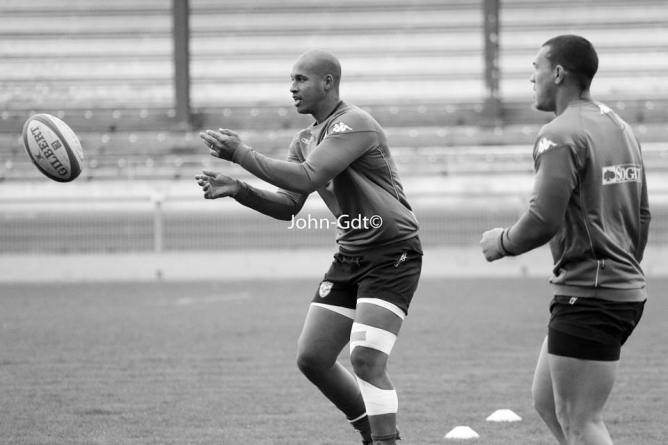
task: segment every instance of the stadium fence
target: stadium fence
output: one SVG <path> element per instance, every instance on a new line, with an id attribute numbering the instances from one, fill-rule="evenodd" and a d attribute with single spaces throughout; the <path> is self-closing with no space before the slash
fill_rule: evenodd
<path id="1" fill-rule="evenodd" d="M 95 188 L 90 184 L 80 185 L 89 189 L 86 194 L 64 193 L 58 188 L 24 190 L 22 195 L 33 195 L 27 200 L 16 192 L 0 195 L 0 255 L 25 254 L 113 253 L 248 250 L 271 249 L 334 248 L 337 223 L 317 196 L 312 196 L 294 221 L 279 221 L 259 214 L 231 200 L 204 200 L 194 180 L 164 182 L 166 188 L 129 183 L 115 191 L 109 182 Z M 422 181 L 409 179 L 407 188 L 410 201 L 421 225 L 421 238 L 425 246 L 476 246 L 484 230 L 511 225 L 526 208 L 531 187 L 531 176 L 510 178 L 498 176 L 493 178 L 473 177 L 448 180 L 432 178 Z M 668 246 L 668 194 L 656 192 L 650 195 L 653 216 L 649 243 Z M 514 183 L 510 190 L 503 187 Z M 512 189 L 523 186 L 522 191 Z M 5 191 L 11 191 L 5 183 Z"/>

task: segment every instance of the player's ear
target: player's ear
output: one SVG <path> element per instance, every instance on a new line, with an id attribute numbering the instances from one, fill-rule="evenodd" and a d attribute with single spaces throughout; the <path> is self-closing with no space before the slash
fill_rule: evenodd
<path id="1" fill-rule="evenodd" d="M 334 79 L 332 75 L 330 74 L 326 74 L 324 79 L 325 81 L 325 86 L 324 84 L 325 90 L 329 90 L 330 89 L 334 86 Z"/>
<path id="2" fill-rule="evenodd" d="M 557 65 L 554 70 L 554 78 L 555 84 L 558 84 L 563 83 L 566 75 L 566 71 L 561 65 Z"/>

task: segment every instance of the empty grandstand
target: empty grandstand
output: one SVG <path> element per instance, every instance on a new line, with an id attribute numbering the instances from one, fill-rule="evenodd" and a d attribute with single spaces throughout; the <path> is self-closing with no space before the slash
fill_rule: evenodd
<path id="1" fill-rule="evenodd" d="M 529 147 L 539 126 L 552 116 L 531 110 L 531 62 L 538 46 L 552 35 L 569 32 L 586 35 L 601 53 L 601 67 L 592 92 L 634 125 L 645 146 L 650 168 L 666 168 L 666 153 L 661 142 L 668 140 L 668 37 L 665 30 L 668 8 L 665 1 L 570 0 L 557 4 L 541 0 L 505 0 L 501 2 L 499 48 L 501 120 L 490 123 L 482 113 L 485 98 L 482 0 L 336 1 L 325 4 L 311 0 L 276 2 L 265 0 L 224 1 L 190 0 L 190 26 L 191 126 L 176 120 L 174 84 L 172 0 L 97 2 L 73 0 L 63 2 L 6 0 L 0 3 L 0 179 L 11 180 L 36 174 L 23 152 L 20 136 L 21 125 L 32 112 L 47 112 L 63 118 L 79 134 L 86 152 L 85 178 L 177 178 L 190 175 L 209 162 L 197 135 L 197 129 L 223 126 L 240 130 L 250 145 L 263 152 L 282 157 L 294 131 L 309 122 L 293 110 L 288 91 L 290 66 L 298 54 L 311 47 L 328 47 L 342 59 L 344 73 L 343 98 L 370 110 L 386 129 L 405 174 L 459 174 L 463 173 L 531 171 Z"/>

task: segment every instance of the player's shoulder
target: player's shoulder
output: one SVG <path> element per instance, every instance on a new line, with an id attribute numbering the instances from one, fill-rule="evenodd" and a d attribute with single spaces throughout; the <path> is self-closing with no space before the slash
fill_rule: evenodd
<path id="1" fill-rule="evenodd" d="M 580 131 L 581 123 L 581 115 L 582 107 L 568 107 L 564 112 L 557 116 L 550 122 L 543 126 L 544 127 L 540 130 L 546 133 L 556 134 L 571 135 Z"/>
<path id="2" fill-rule="evenodd" d="M 569 107 L 561 114 L 545 125 L 539 131 L 535 143 L 535 154 L 540 155 L 549 150 L 562 147 L 569 147 L 574 148 L 582 138 L 583 129 L 582 128 L 580 115 L 581 111 L 580 107 L 573 108 Z"/>
<path id="3" fill-rule="evenodd" d="M 573 140 L 571 130 L 568 126 L 556 125 L 554 119 L 553 121 L 543 126 L 538 133 L 534 145 L 534 156 L 537 157 L 548 151 L 571 146 Z"/>
<path id="4" fill-rule="evenodd" d="M 344 102 L 340 108 L 332 117 L 328 125 L 328 134 L 362 131 L 366 131 L 376 129 L 377 124 L 373 117 L 366 111 L 354 105 Z"/>
<path id="5" fill-rule="evenodd" d="M 632 132 L 630 125 L 618 114 L 612 109 L 605 104 L 601 102 L 597 101 L 592 101 L 590 113 L 591 113 L 598 118 L 598 121 L 603 120 L 607 125 L 613 124 L 621 129 L 625 129 Z"/>

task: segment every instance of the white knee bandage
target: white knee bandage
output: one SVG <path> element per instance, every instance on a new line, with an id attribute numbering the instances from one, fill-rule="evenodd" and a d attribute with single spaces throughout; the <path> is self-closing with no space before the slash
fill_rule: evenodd
<path id="1" fill-rule="evenodd" d="M 398 399 L 396 391 L 395 389 L 387 390 L 380 389 L 358 378 L 357 379 L 358 383 L 366 407 L 367 413 L 370 416 L 394 413 L 398 413 Z"/>
<path id="2" fill-rule="evenodd" d="M 350 350 L 351 354 L 355 347 L 360 346 L 378 350 L 389 355 L 397 339 L 397 336 L 385 330 L 367 325 L 354 322 L 351 329 Z"/>

